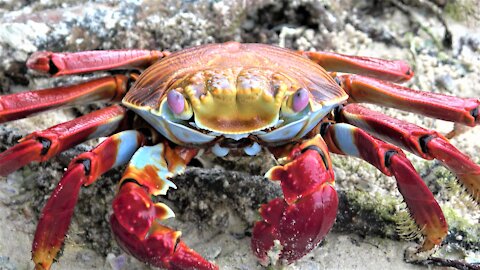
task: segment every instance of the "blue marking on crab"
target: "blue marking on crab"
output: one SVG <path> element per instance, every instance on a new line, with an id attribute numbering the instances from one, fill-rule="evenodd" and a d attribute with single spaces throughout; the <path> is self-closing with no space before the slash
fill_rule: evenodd
<path id="1" fill-rule="evenodd" d="M 141 134 L 137 131 L 133 130 L 128 130 L 116 134 L 112 136 L 116 140 L 118 145 L 117 148 L 117 153 L 113 167 L 120 166 L 126 164 L 132 157 L 137 149 L 140 147 L 138 137 Z"/>
<path id="2" fill-rule="evenodd" d="M 248 155 L 250 156 L 254 156 L 258 154 L 261 150 L 262 149 L 260 145 L 256 142 L 255 141 L 252 145 L 244 148 L 244 152 Z"/>
<path id="3" fill-rule="evenodd" d="M 135 111 L 143 118 L 149 122 L 153 127 L 165 137 L 169 140 L 176 143 L 181 145 L 186 144 L 204 144 L 212 141 L 217 137 L 211 135 L 205 134 L 193 129 L 186 126 L 182 123 L 176 123 L 171 120 L 175 118 L 171 114 L 166 106 L 162 106 L 163 108 L 160 112 L 156 112 L 152 110 L 147 110 L 136 108 L 131 108 Z"/>
<path id="4" fill-rule="evenodd" d="M 141 170 L 145 168 L 148 165 L 155 167 L 157 169 L 156 172 L 158 176 L 165 184 L 161 190 L 156 195 L 165 195 L 169 187 L 176 189 L 176 185 L 168 179 L 174 176 L 177 171 L 179 171 L 179 168 L 175 168 L 172 172 L 169 171 L 167 163 L 163 157 L 165 156 L 163 143 L 152 146 L 144 146 L 138 149 L 135 153 L 130 161 L 129 166 L 134 166 L 136 169 Z"/>
<path id="5" fill-rule="evenodd" d="M 318 108 L 318 110 L 314 111 L 307 110 L 295 116 L 295 120 L 283 126 L 278 127 L 274 130 L 268 133 L 262 132 L 257 132 L 256 135 L 261 139 L 266 142 L 271 143 L 283 142 L 291 140 L 295 138 L 301 138 L 309 132 L 329 113 L 336 104 L 334 105 L 329 105 Z"/>
<path id="6" fill-rule="evenodd" d="M 355 140 L 353 136 L 355 128 L 354 126 L 348 124 L 342 123 L 338 123 L 334 125 L 331 126 L 334 128 L 335 136 L 335 142 L 337 146 L 343 152 L 348 155 L 354 156 L 359 158 L 361 157 L 358 149 L 356 145 Z"/>
<path id="7" fill-rule="evenodd" d="M 229 148 L 225 148 L 218 145 L 220 144 L 215 144 L 211 149 L 214 154 L 219 157 L 223 157 L 229 154 Z"/>

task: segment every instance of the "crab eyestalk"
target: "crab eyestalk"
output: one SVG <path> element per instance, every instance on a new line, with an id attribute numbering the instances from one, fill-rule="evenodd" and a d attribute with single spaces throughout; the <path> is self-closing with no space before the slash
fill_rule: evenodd
<path id="1" fill-rule="evenodd" d="M 288 116 L 296 114 L 304 110 L 307 106 L 309 102 L 309 94 L 307 89 L 303 88 L 299 88 L 296 92 L 286 98 L 285 99 L 282 105 L 282 106 L 281 110 L 283 115 Z"/>
<path id="2" fill-rule="evenodd" d="M 169 91 L 167 95 L 167 101 L 168 107 L 173 114 L 174 114 L 176 118 L 183 120 L 187 120 L 191 118 L 193 114 L 193 111 L 190 105 L 185 98 L 181 92 L 180 92 L 176 89 Z"/>

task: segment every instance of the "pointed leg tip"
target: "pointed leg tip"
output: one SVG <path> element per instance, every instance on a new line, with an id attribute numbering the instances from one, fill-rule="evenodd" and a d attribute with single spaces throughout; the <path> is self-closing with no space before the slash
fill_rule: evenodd
<path id="1" fill-rule="evenodd" d="M 435 245 L 426 249 L 425 250 L 425 246 L 426 242 L 421 246 L 412 246 L 408 247 L 405 251 L 404 256 L 406 262 L 411 263 L 428 260 L 427 259 L 432 256 L 432 254 L 436 252 L 439 246 L 440 245 Z"/>
<path id="2" fill-rule="evenodd" d="M 52 258 L 51 257 L 48 253 L 37 254 L 34 254 L 32 261 L 33 260 L 35 264 L 34 269 L 35 270 L 48 270 L 50 269 L 52 264 L 53 264 L 53 260 L 48 258 Z"/>
<path id="3" fill-rule="evenodd" d="M 177 246 L 176 250 L 170 263 L 173 265 L 174 269 L 187 269 L 210 270 L 218 270 L 219 268 L 218 266 L 212 263 L 205 259 L 199 254 L 192 249 L 191 249 L 182 241 L 180 241 Z"/>
<path id="4" fill-rule="evenodd" d="M 34 268 L 34 270 L 48 270 L 51 268 L 49 267 L 45 267 L 41 264 L 36 264 Z"/>

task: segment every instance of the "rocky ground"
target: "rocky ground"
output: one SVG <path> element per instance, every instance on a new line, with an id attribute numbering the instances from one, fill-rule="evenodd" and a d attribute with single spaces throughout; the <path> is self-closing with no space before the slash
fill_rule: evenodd
<path id="1" fill-rule="evenodd" d="M 27 71 L 24 64 L 30 54 L 38 50 L 71 51 L 99 49 L 142 48 L 167 49 L 173 51 L 195 45 L 232 40 L 244 42 L 261 42 L 302 50 L 314 49 L 387 58 L 405 59 L 414 66 L 416 77 L 406 85 L 415 88 L 468 97 L 480 97 L 480 12 L 475 0 L 437 1 L 417 0 L 360 1 L 294 0 L 290 1 L 254 0 L 163 0 L 96 1 L 85 4 L 77 0 L 14 1 L 4 0 L 0 2 L 0 93 L 5 94 L 66 84 L 87 80 L 93 76 L 47 79 Z M 214 159 L 210 167 L 189 169 L 185 175 L 173 179 L 179 189 L 169 193 L 166 199 L 178 216 L 169 224 L 183 231 L 184 240 L 223 269 L 263 269 L 257 263 L 249 248 L 251 227 L 259 205 L 278 194 L 279 188 L 261 177 L 270 162 L 266 155 L 251 159 Z M 425 267 L 404 263 L 403 251 L 416 243 L 399 240 L 396 223 L 405 213 L 394 180 L 383 176 L 372 167 L 356 160 L 334 156 L 336 179 L 341 201 L 338 218 L 333 230 L 319 248 L 287 269 L 420 269 Z M 26 167 L 0 180 L 0 269 L 31 269 L 30 248 L 39 213 L 70 159 L 80 152 L 91 148 L 93 144 L 84 144 L 63 153 L 51 161 Z M 151 269 L 122 252 L 111 237 L 108 221 L 116 180 L 121 177 L 121 170 L 115 170 L 105 175 L 94 185 L 82 191 L 63 253 L 53 269 Z M 446 244 L 436 253 L 436 257 L 466 260 L 470 263 L 480 263 L 479 224 L 480 210 L 461 192 L 452 175 L 437 162 L 425 162 L 411 155 L 414 165 L 440 202 L 450 226 Z M 0 125 L 0 150 L 4 150 L 25 134 L 73 118 L 99 107 L 95 105 L 46 113 L 28 119 Z M 460 127 L 464 132 L 451 142 L 479 163 L 480 144 L 478 140 L 479 128 L 466 129 Z M 447 134 L 453 128 L 452 124 L 388 109 L 382 110 L 389 114 Z"/>

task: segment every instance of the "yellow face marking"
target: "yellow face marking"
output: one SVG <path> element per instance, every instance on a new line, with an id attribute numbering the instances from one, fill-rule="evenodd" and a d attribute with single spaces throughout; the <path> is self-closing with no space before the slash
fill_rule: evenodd
<path id="1" fill-rule="evenodd" d="M 215 70 L 208 70 L 197 73 L 184 81 L 192 84 L 183 85 L 185 94 L 192 106 L 194 113 L 196 125 L 200 128 L 225 134 L 243 134 L 268 128 L 273 126 L 277 123 L 281 106 L 285 96 L 289 90 L 294 88 L 294 83 L 284 76 L 266 70 L 233 68 L 219 71 Z M 202 76 L 205 84 L 201 90 L 198 86 L 198 81 Z M 195 81 L 195 88 L 193 85 L 193 77 Z"/>

